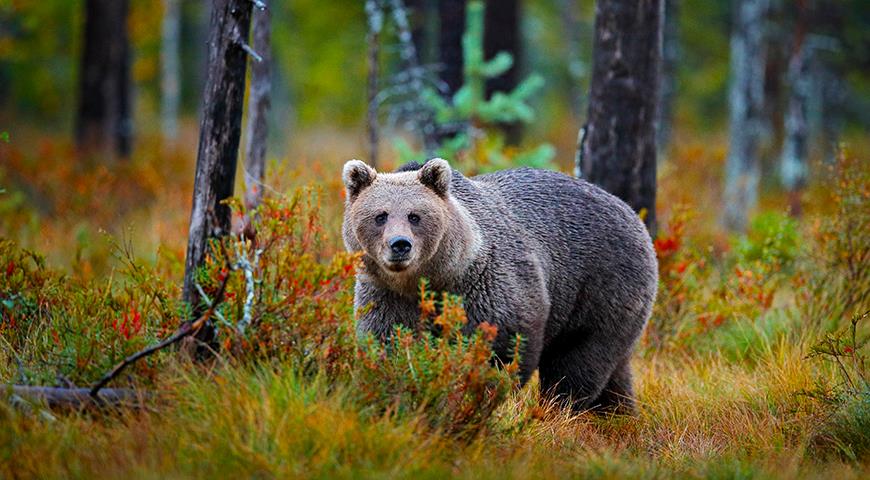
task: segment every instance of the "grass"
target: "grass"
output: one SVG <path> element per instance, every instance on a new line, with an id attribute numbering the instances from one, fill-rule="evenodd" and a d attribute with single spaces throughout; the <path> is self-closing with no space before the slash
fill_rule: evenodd
<path id="1" fill-rule="evenodd" d="M 259 212 L 258 243 L 228 242 L 229 255 L 248 254 L 262 246 L 253 323 L 243 334 L 233 328 L 242 317 L 246 285 L 241 272 L 222 272 L 224 262 L 217 256 L 200 272 L 199 281 L 209 293 L 223 273 L 230 275 L 219 359 L 195 365 L 168 351 L 135 365 L 117 384 L 159 390 L 161 395 L 148 409 L 100 412 L 53 411 L 14 400 L 0 400 L 0 478 L 186 478 L 190 477 L 415 478 L 550 478 L 554 477 L 631 478 L 866 478 L 870 473 L 870 409 L 865 358 L 868 321 L 859 315 L 870 308 L 870 250 L 865 232 L 870 214 L 870 172 L 866 160 L 844 153 L 836 169 L 805 192 L 806 215 L 797 221 L 783 214 L 784 195 L 766 194 L 763 212 L 746 235 L 731 239 L 715 226 L 715 191 L 687 197 L 681 182 L 710 183 L 721 166 L 721 146 L 714 140 L 711 147 L 683 142 L 672 152 L 660 178 L 663 227 L 656 244 L 662 274 L 655 314 L 633 360 L 639 410 L 633 417 L 572 413 L 539 397 L 536 379 L 518 389 L 512 368 L 490 369 L 486 329 L 469 338 L 451 334 L 465 319 L 455 300 L 424 291 L 422 304 L 440 328 L 401 333 L 391 346 L 357 340 L 350 307 L 354 258 L 343 253 L 338 238 L 341 190 L 337 162 L 312 161 L 307 169 L 273 169 L 269 184 L 275 190 Z M 183 257 L 185 210 L 173 205 L 189 203 L 189 152 L 177 152 L 162 164 L 149 155 L 107 169 L 113 188 L 94 180 L 87 168 L 35 170 L 34 164 L 49 150 L 69 165 L 64 148 L 52 145 L 34 153 L 16 151 L 0 169 L 0 181 L 7 190 L 0 200 L 0 383 L 55 384 L 59 378 L 87 386 L 121 357 L 167 335 L 189 312 L 178 299 Z M 301 137 L 292 156 L 305 160 L 321 153 Z M 119 211 L 107 206 L 121 200 L 132 207 Z M 104 194 L 106 206 L 87 199 Z"/>

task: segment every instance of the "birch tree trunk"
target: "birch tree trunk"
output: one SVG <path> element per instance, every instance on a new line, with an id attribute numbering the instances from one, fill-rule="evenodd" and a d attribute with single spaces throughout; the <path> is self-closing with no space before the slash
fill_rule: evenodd
<path id="1" fill-rule="evenodd" d="M 174 141 L 177 137 L 180 90 L 180 30 L 181 18 L 179 4 L 179 0 L 163 0 L 164 12 L 162 23 L 160 59 L 161 57 L 161 126 L 164 138 Z"/>
<path id="2" fill-rule="evenodd" d="M 663 0 L 598 0 L 596 4 L 595 31 L 593 50 L 593 65 L 585 140 L 582 144 L 581 169 L 585 178 L 621 198 L 637 212 L 641 212 L 648 230 L 654 235 L 656 228 L 655 204 L 656 190 L 656 123 L 661 64 Z"/>
<path id="3" fill-rule="evenodd" d="M 759 146 L 763 128 L 765 61 L 764 31 L 768 0 L 734 0 L 734 19 L 731 36 L 731 80 L 729 90 L 730 118 L 730 143 L 726 162 L 723 223 L 729 229 L 737 231 L 745 230 L 750 212 L 757 204 L 760 171 Z"/>
<path id="4" fill-rule="evenodd" d="M 780 177 L 783 185 L 790 194 L 791 214 L 800 215 L 799 191 L 803 188 L 806 179 L 809 136 L 809 102 L 813 87 L 810 65 L 811 47 L 807 41 L 807 31 L 808 23 L 806 2 L 799 0 L 794 44 L 787 72 L 787 81 L 789 88 L 788 104 L 785 116 L 785 132 L 780 163 Z"/>
<path id="5" fill-rule="evenodd" d="M 383 5 L 380 0 L 367 0 L 365 6 L 368 23 L 368 32 L 367 36 L 368 52 L 367 107 L 367 133 L 369 144 L 369 164 L 376 168 L 378 164 L 379 130 L 378 107 L 378 101 L 380 69 L 380 37 L 383 26 L 384 18 Z"/>
<path id="6" fill-rule="evenodd" d="M 677 68 L 680 56 L 679 26 L 678 22 L 679 8 L 679 0 L 665 0 L 665 11 L 663 39 L 662 81 L 660 90 L 659 111 L 657 130 L 657 143 L 659 151 L 665 151 L 670 141 L 673 121 L 673 110 L 677 80 Z"/>
<path id="7" fill-rule="evenodd" d="M 253 50 L 261 57 L 251 65 L 251 83 L 249 92 L 244 175 L 246 188 L 245 201 L 246 209 L 253 210 L 262 200 L 262 185 L 264 179 L 268 129 L 268 115 L 271 104 L 272 57 L 271 50 L 271 14 L 269 8 L 256 8 L 253 14 Z"/>
<path id="8" fill-rule="evenodd" d="M 233 195 L 244 99 L 247 39 L 250 26 L 252 3 L 248 0 L 215 0 L 213 4 L 208 45 L 208 72 L 204 94 L 203 108 L 191 214 L 183 290 L 183 299 L 198 310 L 200 298 L 195 287 L 195 272 L 205 259 L 207 253 L 208 239 L 224 235 L 230 232 L 231 213 L 228 207 L 220 203 Z M 202 329 L 196 337 L 207 343 L 213 341 L 214 329 Z"/>
<path id="9" fill-rule="evenodd" d="M 125 157 L 131 153 L 132 137 L 130 66 L 130 50 L 127 28 L 128 0 L 86 0 L 85 5 L 85 18 L 84 37 L 79 84 L 79 102 L 76 126 L 76 137 L 79 147 L 86 151 L 98 151 Z"/>

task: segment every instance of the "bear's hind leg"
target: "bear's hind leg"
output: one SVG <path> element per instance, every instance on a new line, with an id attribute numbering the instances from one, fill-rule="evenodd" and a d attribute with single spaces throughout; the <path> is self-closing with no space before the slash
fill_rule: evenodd
<path id="1" fill-rule="evenodd" d="M 622 374 L 614 375 L 621 363 L 621 359 L 613 358 L 613 350 L 626 352 L 627 348 L 612 345 L 613 340 L 602 333 L 583 330 L 556 339 L 545 348 L 540 361 L 539 370 L 542 392 L 546 395 L 555 396 L 559 401 L 569 403 L 575 411 L 583 411 L 596 408 L 604 389 L 614 380 L 613 388 L 622 393 L 630 393 L 630 377 Z M 625 388 L 627 379 L 628 390 Z"/>
<path id="2" fill-rule="evenodd" d="M 623 414 L 630 414 L 635 412 L 635 407 L 634 394 L 632 384 L 632 376 L 630 368 L 630 359 L 626 358 L 617 366 L 597 400 L 593 404 L 593 408 L 599 409 L 605 412 L 611 412 Z"/>

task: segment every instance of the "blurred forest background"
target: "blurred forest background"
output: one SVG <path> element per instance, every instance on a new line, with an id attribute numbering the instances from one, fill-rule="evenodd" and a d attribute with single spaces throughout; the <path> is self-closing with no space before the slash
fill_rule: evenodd
<path id="1" fill-rule="evenodd" d="M 62 242 L 54 247 L 68 250 L 68 240 L 92 234 L 110 224 L 77 219 L 78 230 L 49 235 L 34 224 L 39 220 L 20 211 L 21 203 L 35 204 L 43 214 L 89 202 L 57 190 L 50 177 L 98 172 L 109 164 L 70 156 L 81 120 L 90 113 L 80 108 L 95 102 L 81 85 L 86 2 L 7 0 L 0 4 L 0 120 L 4 134 L 2 170 L 9 191 L 1 201 L 5 231 L 26 243 Z M 776 192 L 782 185 L 780 169 L 787 142 L 789 103 L 795 95 L 803 96 L 807 166 L 834 157 L 839 140 L 852 139 L 856 152 L 864 148 L 870 116 L 870 8 L 859 0 L 829 2 L 766 0 L 762 28 L 763 109 L 748 127 L 756 139 L 762 193 Z M 271 107 L 268 111 L 268 160 L 286 170 L 316 163 L 335 173 L 338 160 L 370 154 L 366 124 L 369 90 L 366 85 L 370 20 L 361 2 L 346 0 L 315 2 L 305 0 L 270 4 L 272 36 Z M 97 181 L 114 202 L 112 219 L 153 201 L 156 183 L 170 182 L 179 188 L 189 188 L 206 73 L 209 2 L 134 0 L 112 3 L 125 6 L 109 21 L 130 43 L 123 55 L 130 69 L 118 95 L 126 109 L 116 124 L 130 144 L 120 148 L 134 160 L 119 168 L 145 163 L 172 178 L 151 178 L 152 185 L 121 192 Z M 531 115 L 508 132 L 507 156 L 495 168 L 530 162 L 511 147 L 518 142 L 542 148 L 533 153 L 571 172 L 578 129 L 585 123 L 592 63 L 594 8 L 592 0 L 524 1 L 498 2 L 499 13 L 488 14 L 484 48 L 487 59 L 502 50 L 514 56 L 514 67 L 487 82 L 487 95 L 494 90 L 509 91 L 531 74 L 543 82 L 526 95 Z M 729 128 L 730 43 L 737 3 L 700 0 L 670 0 L 666 2 L 658 141 L 661 177 L 674 163 L 668 161 L 694 145 L 710 158 L 710 176 L 722 175 Z M 452 94 L 462 83 L 460 38 L 464 26 L 464 2 L 406 1 L 417 59 L 426 86 Z M 388 13 L 379 42 L 378 124 L 383 125 L 380 153 L 388 167 L 409 158 L 407 142 L 394 140 L 397 136 L 421 143 L 407 107 L 417 93 L 392 89 L 407 69 L 396 24 Z M 185 210 L 184 194 L 168 202 L 158 201 L 164 215 Z M 701 208 L 711 216 L 723 206 L 712 201 Z M 788 71 L 800 55 L 802 65 L 794 75 Z M 712 179 L 702 188 L 721 189 Z M 171 238 L 157 235 L 151 246 Z M 140 195 L 126 201 L 117 195 Z M 55 178 L 66 184 L 73 178 Z"/>
<path id="2" fill-rule="evenodd" d="M 870 8 L 859 0 L 829 2 L 773 0 L 755 3 L 764 9 L 758 48 L 753 49 L 763 66 L 763 100 L 758 113 L 737 131 L 750 130 L 758 145 L 751 154 L 758 166 L 763 194 L 787 189 L 780 171 L 788 149 L 789 102 L 802 97 L 801 162 L 809 166 L 833 159 L 839 141 L 851 139 L 856 151 L 864 149 L 870 117 Z M 93 156 L 70 158 L 75 139 L 87 143 L 81 125 L 89 114 L 86 107 L 97 100 L 82 86 L 86 5 L 92 2 L 7 0 L 0 4 L 0 116 L 4 131 L 3 176 L 26 196 L 6 195 L 0 204 L 5 212 L 19 213 L 20 202 L 37 205 L 43 213 L 88 201 L 61 197 L 48 178 L 65 172 L 87 174 L 108 167 Z M 365 125 L 369 101 L 367 37 L 371 20 L 359 1 L 312 2 L 303 0 L 270 4 L 272 38 L 271 107 L 268 111 L 268 158 L 271 165 L 291 169 L 316 162 L 334 170 L 339 160 L 371 154 Z M 130 70 L 114 92 L 112 85 L 96 86 L 116 95 L 124 111 L 116 121 L 122 157 L 133 157 L 122 169 L 143 162 L 173 178 L 150 181 L 188 187 L 206 79 L 209 2 L 133 0 L 107 3 L 124 7 L 99 7 L 118 28 L 105 38 L 127 38 L 129 45 L 122 55 Z M 513 89 L 530 75 L 539 80 L 524 97 L 530 112 L 506 130 L 508 142 L 484 147 L 509 153 L 490 168 L 524 164 L 542 165 L 541 160 L 568 172 L 572 171 L 578 129 L 585 123 L 592 65 L 594 2 L 590 0 L 503 1 L 485 17 L 484 53 L 489 59 L 502 50 L 514 57 L 514 67 L 487 81 L 486 94 Z M 669 161 L 691 146 L 701 146 L 713 178 L 723 174 L 729 136 L 729 82 L 733 77 L 730 46 L 737 5 L 753 4 L 699 0 L 670 0 L 666 2 L 658 129 L 659 177 L 675 164 Z M 463 84 L 460 37 L 465 25 L 464 2 L 406 1 L 409 24 L 424 85 L 449 96 Z M 407 142 L 422 144 L 413 111 L 416 92 L 405 91 L 401 75 L 408 72 L 397 25 L 388 13 L 379 42 L 378 124 L 383 126 L 380 152 L 387 167 L 414 156 Z M 26 242 L 46 242 L 45 232 L 22 227 L 37 220 L 6 216 L 5 231 Z M 115 215 L 142 207 L 144 197 L 114 205 Z M 153 196 L 155 185 L 125 192 L 109 191 L 101 193 Z M 183 195 L 171 203 L 160 202 L 162 210 L 184 211 Z M 517 142 L 540 148 L 531 155 L 518 155 Z M 710 215 L 724 206 L 715 202 L 701 206 Z M 64 234 L 50 239 L 63 243 L 77 236 Z M 93 229 L 81 225 L 77 235 L 91 235 Z M 713 179 L 702 188 L 721 189 Z"/>
<path id="3" fill-rule="evenodd" d="M 204 365 L 164 351 L 130 367 L 113 385 L 158 393 L 155 409 L 67 414 L 22 403 L 16 390 L 0 402 L 0 477 L 187 476 L 465 476 L 475 478 L 585 477 L 866 478 L 870 468 L 870 378 L 866 366 L 870 294 L 870 2 L 859 0 L 485 0 L 289 0 L 253 1 L 250 37 L 231 29 L 211 42 L 230 44 L 224 87 L 245 74 L 244 92 L 208 85 L 211 6 L 240 0 L 0 0 L 0 382 L 28 386 L 88 387 L 120 360 L 192 323 L 194 311 L 214 312 L 218 361 Z M 345 160 L 358 157 L 384 170 L 440 154 L 466 175 L 518 166 L 553 168 L 603 184 L 616 178 L 595 155 L 604 141 L 583 129 L 610 107 L 630 134 L 614 148 L 636 148 L 643 156 L 613 156 L 612 166 L 641 179 L 641 196 L 626 199 L 650 226 L 660 266 L 659 298 L 634 362 L 640 410 L 631 418 L 573 414 L 541 398 L 532 387 L 516 388 L 511 368 L 490 369 L 486 330 L 466 339 L 457 333 L 465 317 L 457 300 L 421 290 L 421 312 L 435 315 L 446 333 L 437 338 L 398 332 L 394 350 L 355 341 L 352 302 L 354 257 L 344 253 L 340 235 L 344 191 L 340 171 Z M 239 165 L 223 171 L 235 196 L 223 209 L 233 235 L 206 246 L 206 234 L 194 239 L 194 179 L 198 155 Z M 658 28 L 642 20 L 626 58 L 642 60 L 596 78 L 596 10 L 625 20 L 636 5 L 652 18 L 662 11 L 661 45 L 636 40 Z M 208 137 L 219 117 L 235 107 L 241 125 Z M 592 101 L 603 87 L 616 85 L 609 102 Z M 637 65 L 657 74 L 638 82 Z M 238 94 L 246 105 L 215 101 Z"/>

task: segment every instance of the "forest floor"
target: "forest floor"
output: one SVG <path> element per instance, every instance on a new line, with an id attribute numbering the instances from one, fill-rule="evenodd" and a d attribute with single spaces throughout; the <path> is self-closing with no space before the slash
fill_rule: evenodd
<path id="1" fill-rule="evenodd" d="M 197 276 L 209 296 L 225 276 L 230 278 L 221 316 L 218 357 L 198 364 L 173 351 L 162 352 L 137 364 L 112 384 L 158 392 L 144 408 L 101 411 L 53 411 L 4 394 L 0 403 L 0 478 L 348 477 L 481 478 L 623 477 L 784 478 L 868 478 L 870 474 L 870 385 L 865 363 L 870 319 L 870 168 L 863 144 L 847 146 L 834 165 L 815 165 L 810 186 L 802 193 L 800 218 L 786 214 L 795 201 L 767 182 L 759 210 L 746 235 L 730 236 L 718 227 L 725 142 L 721 137 L 678 138 L 659 171 L 660 231 L 655 243 L 662 271 L 657 305 L 633 362 L 639 409 L 635 416 L 576 414 L 540 398 L 535 380 L 518 389 L 512 367 L 488 368 L 488 331 L 467 339 L 451 333 L 465 319 L 454 300 L 422 291 L 422 310 L 435 313 L 442 333 L 398 332 L 394 344 L 384 347 L 355 339 L 351 301 L 355 258 L 343 253 L 339 233 L 342 208 L 341 163 L 361 149 L 355 136 L 313 131 L 299 136 L 286 164 L 273 163 L 267 181 L 267 200 L 258 214 L 258 243 L 226 240 L 228 259 L 252 258 L 260 248 L 252 321 L 243 333 L 236 328 L 244 315 L 248 283 L 218 255 Z M 192 149 L 169 150 L 154 139 L 129 161 L 107 164 L 77 160 L 71 146 L 49 140 L 21 138 L 2 146 L 0 209 L 0 383 L 91 385 L 118 360 L 171 333 L 190 313 L 179 300 L 192 180 Z M 196 145 L 193 137 L 180 139 L 183 146 Z"/>

